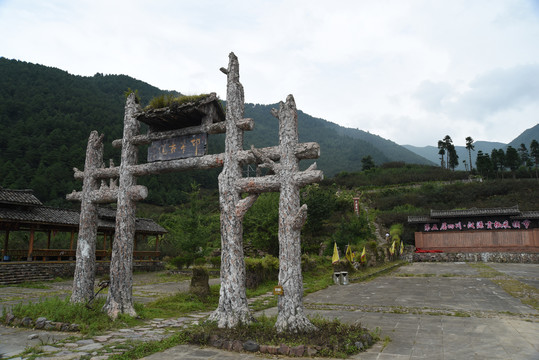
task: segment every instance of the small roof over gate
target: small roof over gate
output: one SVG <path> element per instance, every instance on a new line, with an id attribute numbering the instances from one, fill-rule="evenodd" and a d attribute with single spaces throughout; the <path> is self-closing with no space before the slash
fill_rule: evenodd
<path id="1" fill-rule="evenodd" d="M 183 104 L 172 102 L 170 106 L 157 109 L 151 109 L 137 113 L 136 116 L 137 120 L 149 124 L 151 132 L 158 132 L 167 131 L 190 127 L 203 125 L 203 119 L 209 124 L 225 121 L 225 113 L 215 93 L 212 93 L 196 101 Z"/>

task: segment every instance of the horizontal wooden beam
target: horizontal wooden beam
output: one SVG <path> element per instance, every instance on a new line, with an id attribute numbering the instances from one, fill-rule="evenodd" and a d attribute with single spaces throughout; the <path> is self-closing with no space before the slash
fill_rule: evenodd
<path id="1" fill-rule="evenodd" d="M 112 203 L 116 202 L 118 197 L 118 188 L 101 188 L 101 189 L 92 191 L 90 194 L 90 202 L 100 204 Z M 136 185 L 131 187 L 128 191 L 128 196 L 132 197 L 133 200 L 138 201 L 145 199 L 148 195 L 148 191 L 146 187 L 141 185 Z M 70 201 L 81 201 L 82 197 L 82 192 L 73 191 L 71 194 L 66 195 L 66 199 Z"/>
<path id="2" fill-rule="evenodd" d="M 163 132 L 158 132 L 134 136 L 131 141 L 132 144 L 137 145 L 144 145 L 152 143 L 154 141 L 162 140 L 174 137 L 192 135 L 203 133 L 214 134 L 226 133 L 226 122 L 219 122 L 205 125 L 190 127 Z M 244 131 L 251 131 L 254 127 L 254 120 L 251 118 L 246 118 L 237 122 L 237 126 Z M 112 142 L 113 148 L 122 148 L 122 139 L 117 139 Z"/>
<path id="3" fill-rule="evenodd" d="M 236 187 L 238 191 L 243 192 L 251 193 L 274 192 L 279 192 L 282 182 L 278 175 L 271 175 L 262 177 L 243 178 L 236 180 Z M 323 180 L 323 172 L 319 170 L 308 170 L 306 171 L 296 173 L 293 177 L 293 181 L 298 187 L 302 187 L 312 183 L 315 183 Z"/>
<path id="4" fill-rule="evenodd" d="M 198 169 L 209 169 L 223 166 L 224 158 L 224 153 L 219 154 L 215 154 L 189 158 L 133 165 L 129 166 L 129 172 L 136 176 L 140 176 L 178 171 L 182 171 Z M 296 157 L 301 160 L 318 158 L 320 154 L 320 148 L 318 143 L 315 142 L 297 143 L 295 153 Z M 119 167 L 114 167 L 110 168 L 103 168 L 95 169 L 91 175 L 97 179 L 112 178 L 119 176 Z M 236 159 L 243 165 L 256 163 L 257 159 L 254 155 L 251 150 L 243 150 L 238 152 Z M 274 161 L 280 160 L 280 149 L 278 145 L 273 147 L 269 147 L 257 149 L 259 152 L 263 152 L 267 157 Z M 84 180 L 84 172 L 76 169 L 75 170 L 75 179 Z"/>

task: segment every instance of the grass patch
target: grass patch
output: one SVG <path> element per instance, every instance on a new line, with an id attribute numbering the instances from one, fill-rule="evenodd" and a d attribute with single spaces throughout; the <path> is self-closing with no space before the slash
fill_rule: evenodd
<path id="1" fill-rule="evenodd" d="M 49 289 L 52 287 L 46 284 L 48 283 L 40 282 L 24 282 L 22 283 L 6 285 L 0 285 L 0 288 L 11 287 L 27 288 L 34 289 Z"/>
<path id="2" fill-rule="evenodd" d="M 481 277 L 488 278 L 493 282 L 502 288 L 505 292 L 518 299 L 524 304 L 530 306 L 536 310 L 539 310 L 539 291 L 535 288 L 494 269 L 486 264 L 482 263 L 474 263 L 469 265 L 478 270 Z"/>
<path id="3" fill-rule="evenodd" d="M 140 342 L 136 344 L 132 344 L 131 349 L 123 353 L 124 354 L 113 355 L 108 358 L 110 360 L 125 360 L 138 359 L 155 353 L 160 352 L 175 346 L 183 344 L 187 344 L 189 339 L 189 334 L 184 331 L 180 331 L 160 341 L 154 341 Z"/>
<path id="4" fill-rule="evenodd" d="M 145 310 L 149 317 L 173 317 L 193 312 L 196 312 L 212 310 L 218 306 L 220 285 L 212 285 L 210 288 L 210 295 L 206 297 L 199 297 L 196 295 L 189 293 L 177 293 L 177 294 L 161 298 L 146 305 Z"/>
<path id="5" fill-rule="evenodd" d="M 242 342 L 251 340 L 259 344 L 277 346 L 285 344 L 291 347 L 301 345 L 318 349 L 317 356 L 345 358 L 367 348 L 379 339 L 378 334 L 373 334 L 359 325 L 344 324 L 337 320 L 326 320 L 319 317 L 310 318 L 311 322 L 317 327 L 317 331 L 302 333 L 293 333 L 279 334 L 275 329 L 276 316 L 272 317 L 260 316 L 253 324 L 239 326 L 233 329 L 218 329 L 215 323 L 208 322 L 189 330 L 189 343 L 201 345 L 208 345 L 210 335 L 216 335 L 221 339 L 228 341 L 238 340 Z"/>
<path id="6" fill-rule="evenodd" d="M 73 304 L 69 302 L 69 298 L 61 299 L 59 297 L 43 298 L 36 302 L 15 305 L 10 308 L 3 308 L 2 322 L 6 317 L 8 311 L 17 318 L 22 319 L 26 317 L 35 320 L 40 317 L 44 317 L 53 322 L 73 323 L 79 325 L 81 333 L 93 336 L 110 329 L 132 326 L 140 324 L 141 320 L 124 315 L 120 315 L 117 320 L 113 321 L 101 310 L 105 302 L 104 298 L 97 298 L 92 305 L 94 309 L 89 309 L 83 303 Z M 142 319 L 144 316 L 144 307 L 135 303 L 135 309 Z"/>
<path id="7" fill-rule="evenodd" d="M 187 280 L 190 280 L 192 276 L 189 274 L 177 273 L 165 272 L 161 272 L 157 274 L 158 275 L 151 280 L 153 281 L 139 283 L 136 285 L 145 285 L 157 283 L 174 282 L 179 282 Z"/>
<path id="8" fill-rule="evenodd" d="M 403 273 L 399 273 L 394 275 L 397 277 L 434 277 L 437 275 L 435 274 L 427 273 L 423 274 L 419 274 Z"/>
<path id="9" fill-rule="evenodd" d="M 480 276 L 484 278 L 489 278 L 502 277 L 506 276 L 504 274 L 496 270 L 484 263 L 469 263 L 467 264 L 478 271 Z"/>
<path id="10" fill-rule="evenodd" d="M 512 279 L 493 279 L 492 281 L 498 285 L 506 292 L 512 296 L 520 300 L 524 304 L 530 306 L 536 310 L 539 310 L 539 292 L 536 288 L 511 278 Z"/>
<path id="11" fill-rule="evenodd" d="M 359 282 L 364 281 L 371 280 L 379 276 L 384 275 L 391 272 L 395 270 L 401 266 L 409 262 L 403 260 L 394 261 L 385 263 L 372 267 L 364 268 L 360 268 L 357 272 L 353 274 L 355 276 L 350 278 L 350 282 Z"/>
<path id="12" fill-rule="evenodd" d="M 316 356 L 344 358 L 365 350 L 381 338 L 379 328 L 372 332 L 358 325 L 344 324 L 337 320 L 330 321 L 317 317 L 309 319 L 318 328 L 315 332 L 292 334 L 278 334 L 274 328 L 276 317 L 260 316 L 252 324 L 239 326 L 233 329 L 219 329 L 214 322 L 208 322 L 190 327 L 160 341 L 140 342 L 132 345 L 131 349 L 121 354 L 109 357 L 110 360 L 124 360 L 137 359 L 182 344 L 192 344 L 204 346 L 209 345 L 211 336 L 216 336 L 223 341 L 233 341 L 237 340 L 243 342 L 251 340 L 263 345 L 269 345 L 278 346 L 284 343 L 290 347 L 300 345 L 317 349 Z"/>

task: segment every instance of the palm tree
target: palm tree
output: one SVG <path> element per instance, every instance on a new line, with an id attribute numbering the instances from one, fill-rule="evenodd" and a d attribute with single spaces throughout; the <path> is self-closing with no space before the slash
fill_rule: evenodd
<path id="1" fill-rule="evenodd" d="M 469 157 L 470 173 L 473 169 L 472 162 L 471 151 L 474 150 L 474 146 L 473 143 L 474 141 L 472 137 L 471 136 L 467 136 L 465 140 L 466 140 L 466 149 L 467 149 L 469 153 Z"/>

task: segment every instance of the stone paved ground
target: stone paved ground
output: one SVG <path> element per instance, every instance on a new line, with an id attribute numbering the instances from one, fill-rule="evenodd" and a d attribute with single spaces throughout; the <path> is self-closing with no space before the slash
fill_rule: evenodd
<path id="1" fill-rule="evenodd" d="M 539 312 L 508 294 L 490 279 L 481 275 L 477 268 L 465 263 L 416 263 L 402 267 L 390 274 L 370 281 L 342 286 L 335 285 L 307 296 L 305 302 L 308 313 L 353 323 L 358 322 L 371 329 L 380 328 L 382 340 L 366 352 L 355 355 L 353 359 L 535 359 L 539 359 Z M 34 342 L 45 344 L 43 358 L 76 359 L 84 355 L 95 360 L 105 359 L 112 353 L 119 353 L 131 341 L 144 341 L 150 339 L 160 339 L 186 323 L 195 321 L 206 314 L 192 314 L 192 316 L 176 319 L 156 319 L 142 327 L 114 331 L 91 339 L 60 339 L 66 334 L 47 332 L 38 333 L 33 331 L 0 327 L 0 353 L 6 353 L 12 340 L 30 345 Z M 197 359 L 262 359 L 259 355 L 233 353 L 210 348 L 182 345 L 147 357 L 146 360 Z M 539 280 L 539 264 L 487 264 L 492 268 L 511 278 L 536 287 Z M 143 300 L 179 289 L 178 283 L 150 285 L 149 280 L 146 285 L 137 284 L 135 292 Z M 263 311 L 268 315 L 275 314 L 276 308 Z"/>

